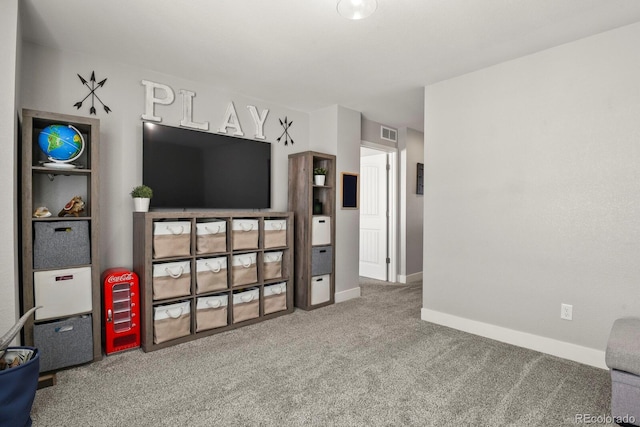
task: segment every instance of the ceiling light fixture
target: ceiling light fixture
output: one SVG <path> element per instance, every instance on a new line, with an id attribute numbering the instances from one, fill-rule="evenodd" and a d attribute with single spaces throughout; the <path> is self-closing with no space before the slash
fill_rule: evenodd
<path id="1" fill-rule="evenodd" d="M 337 5 L 337 10 L 340 15 L 351 20 L 359 20 L 367 17 L 374 13 L 377 7 L 377 0 L 338 0 Z"/>

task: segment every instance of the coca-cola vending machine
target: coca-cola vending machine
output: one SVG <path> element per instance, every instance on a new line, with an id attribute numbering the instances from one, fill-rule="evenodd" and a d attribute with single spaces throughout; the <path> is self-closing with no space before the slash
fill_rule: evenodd
<path id="1" fill-rule="evenodd" d="M 103 332 L 105 353 L 108 354 L 139 347 L 140 343 L 140 315 L 139 292 L 139 283 L 137 275 L 133 272 L 124 268 L 113 268 L 106 270 L 103 274 Z"/>

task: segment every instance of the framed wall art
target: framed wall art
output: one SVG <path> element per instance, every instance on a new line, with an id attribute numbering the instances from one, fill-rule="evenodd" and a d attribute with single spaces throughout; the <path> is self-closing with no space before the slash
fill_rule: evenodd
<path id="1" fill-rule="evenodd" d="M 359 205 L 359 174 L 349 173 L 342 172 L 342 209 L 358 209 Z"/>

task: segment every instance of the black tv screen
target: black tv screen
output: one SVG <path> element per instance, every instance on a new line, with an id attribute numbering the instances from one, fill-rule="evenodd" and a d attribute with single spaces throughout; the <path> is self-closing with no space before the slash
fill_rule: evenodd
<path id="1" fill-rule="evenodd" d="M 145 122 L 143 126 L 143 183 L 153 189 L 151 208 L 170 208 L 179 209 L 200 208 L 223 209 L 255 209 L 271 207 L 271 147 L 270 143 L 218 134 Z"/>

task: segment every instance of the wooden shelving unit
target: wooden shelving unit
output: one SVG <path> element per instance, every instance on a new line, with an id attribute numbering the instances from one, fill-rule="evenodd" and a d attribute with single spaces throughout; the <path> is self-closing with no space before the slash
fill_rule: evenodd
<path id="1" fill-rule="evenodd" d="M 34 274 L 68 268 L 90 268 L 90 280 L 82 285 L 91 288 L 84 291 L 90 293 L 91 308 L 83 312 L 35 321 L 32 315 L 23 329 L 23 344 L 34 346 L 34 327 L 40 326 L 78 316 L 90 316 L 90 331 L 83 338 L 90 335 L 94 362 L 102 358 L 101 341 L 101 292 L 99 254 L 99 208 L 98 185 L 100 124 L 98 119 L 24 109 L 22 111 L 21 160 L 21 288 L 22 313 L 37 305 L 47 305 L 47 301 L 37 301 L 34 289 Z M 68 221 L 88 224 L 89 248 L 88 263 L 64 265 L 53 268 L 34 268 L 34 244 L 36 224 L 55 224 Z M 85 141 L 85 149 L 81 156 L 74 162 L 78 167 L 74 169 L 61 169 L 44 166 L 48 159 L 38 146 L 39 133 L 46 127 L 53 124 L 72 125 L 82 134 Z M 49 358 L 49 365 L 66 364 L 65 359 L 73 360 L 78 348 L 56 348 L 55 353 L 48 348 L 49 344 L 56 346 L 56 341 L 49 341 L 38 345 L 43 358 Z M 85 203 L 84 212 L 78 217 L 57 217 L 58 213 L 72 197 L 80 195 Z M 41 206 L 47 206 L 53 215 L 46 218 L 33 218 L 34 209 Z M 61 252 L 70 248 L 60 247 Z"/>
<path id="2" fill-rule="evenodd" d="M 149 352 L 270 319 L 293 312 L 293 251 L 293 214 L 289 212 L 246 212 L 242 211 L 222 212 L 159 212 L 134 212 L 133 217 L 133 248 L 134 270 L 139 276 L 141 299 L 141 345 L 144 351 Z M 153 266 L 168 262 L 188 262 L 190 266 L 191 282 L 189 294 L 184 296 L 161 299 L 153 299 Z M 188 255 L 175 257 L 155 258 L 153 252 L 154 224 L 169 221 L 185 221 L 190 223 L 190 250 Z M 188 335 L 158 343 L 154 343 L 154 308 L 168 304 L 188 302 L 190 309 L 190 331 Z M 196 261 L 212 257 L 225 257 L 227 261 L 227 285 L 225 289 L 201 293 L 197 293 Z M 227 295 L 227 325 L 196 332 L 196 307 L 198 298 Z M 196 247 L 197 224 L 211 220 L 225 221 L 226 227 L 226 247 L 224 251 L 197 254 Z M 259 314 L 256 318 L 234 323 L 234 306 L 232 302 L 234 293 L 256 287 L 259 291 Z M 258 248 L 233 250 L 232 224 L 234 219 L 243 220 L 248 219 L 257 220 L 259 225 Z M 233 286 L 232 258 L 236 255 L 248 254 L 256 252 L 257 279 L 255 283 Z M 277 284 L 286 282 L 286 309 L 271 313 L 265 314 L 265 286 Z M 275 247 L 265 247 L 265 221 L 281 220 L 286 222 L 286 245 Z M 273 251 L 282 253 L 281 278 L 265 279 L 264 268 L 265 254 Z"/>
<path id="3" fill-rule="evenodd" d="M 335 285 L 335 243 L 336 159 L 334 155 L 310 151 L 289 155 L 288 209 L 295 214 L 295 240 L 296 252 L 294 257 L 295 273 L 295 306 L 307 310 L 314 309 L 334 303 Z M 314 236 L 314 218 L 324 217 L 329 219 L 331 227 L 327 231 L 329 238 L 321 244 L 314 243 L 318 236 Z M 329 279 L 328 299 L 320 298 L 322 302 L 314 301 L 320 293 L 326 296 L 326 291 L 317 293 L 314 287 L 318 285 L 317 280 L 326 280 Z M 314 184 L 313 170 L 320 167 L 325 168 L 327 172 L 325 184 L 321 186 Z M 314 204 L 322 204 L 319 212 L 314 213 Z"/>

